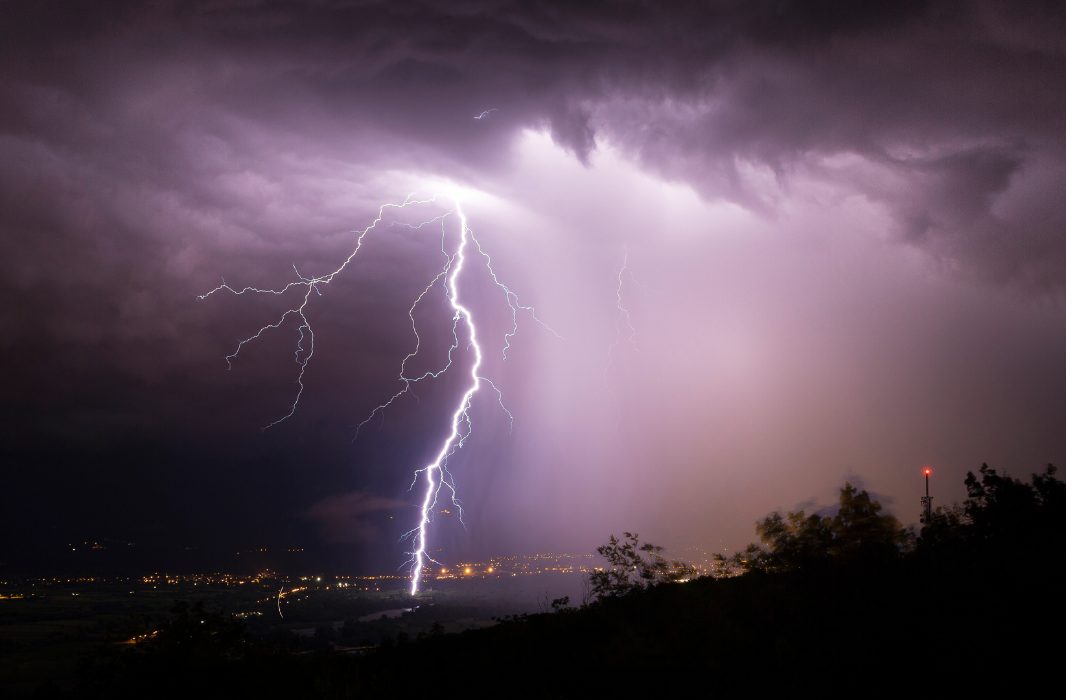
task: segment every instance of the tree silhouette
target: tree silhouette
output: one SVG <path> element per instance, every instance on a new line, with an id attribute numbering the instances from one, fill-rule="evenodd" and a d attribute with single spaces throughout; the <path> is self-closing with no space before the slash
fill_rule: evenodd
<path id="1" fill-rule="evenodd" d="M 1064 546 L 1065 518 L 1065 484 L 1056 478 L 1057 468 L 1051 464 L 1040 474 L 1033 474 L 1030 484 L 998 472 L 984 463 L 977 474 L 968 471 L 965 481 L 968 496 L 962 505 L 937 509 L 920 534 L 918 547 L 921 554 L 940 558 L 959 555 L 989 559 L 1017 556 L 1048 558 L 1060 553 Z"/>
<path id="2" fill-rule="evenodd" d="M 638 533 L 624 532 L 622 541 L 614 535 L 610 536 L 608 543 L 597 548 L 598 553 L 607 561 L 607 567 L 595 570 L 589 576 L 592 594 L 597 598 L 618 597 L 636 589 L 646 588 L 657 583 L 676 581 L 687 577 L 692 571 L 689 566 L 681 562 L 670 562 L 661 555 L 662 547 L 647 543 L 640 543 Z"/>
<path id="3" fill-rule="evenodd" d="M 765 573 L 813 569 L 829 564 L 868 565 L 896 559 L 910 548 L 912 535 L 889 513 L 865 491 L 846 483 L 841 490 L 836 514 L 832 516 L 817 513 L 808 515 L 803 511 L 789 512 L 785 517 L 776 511 L 758 522 L 756 528 L 761 544 L 750 544 L 746 548 L 731 555 L 715 554 L 716 568 L 719 575 L 731 575 L 742 572 Z"/>

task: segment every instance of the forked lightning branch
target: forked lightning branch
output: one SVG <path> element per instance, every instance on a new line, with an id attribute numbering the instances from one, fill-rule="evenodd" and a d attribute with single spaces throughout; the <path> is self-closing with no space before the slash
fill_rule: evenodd
<path id="1" fill-rule="evenodd" d="M 559 335 L 537 317 L 534 307 L 522 304 L 517 294 L 497 276 L 491 257 L 482 248 L 458 200 L 439 196 L 416 201 L 409 196 L 403 202 L 383 204 L 374 220 L 358 233 L 354 248 L 334 270 L 320 276 L 305 277 L 295 268 L 297 279 L 276 288 L 234 287 L 225 282 L 197 298 L 204 300 L 216 294 L 265 295 L 299 299 L 296 304 L 285 308 L 280 315 L 240 341 L 225 358 L 228 368 L 247 346 L 259 340 L 270 331 L 284 328 L 295 330 L 296 391 L 286 411 L 263 429 L 270 428 L 295 415 L 305 389 L 305 373 L 315 354 L 316 335 L 308 314 L 310 306 L 359 253 L 366 237 L 379 227 L 388 211 L 451 203 L 441 214 L 416 224 L 400 224 L 414 230 L 438 229 L 439 249 L 445 264 L 417 295 L 408 312 L 414 339 L 413 348 L 402 358 L 398 376 L 400 389 L 373 409 L 357 427 L 357 431 L 406 394 L 417 383 L 441 377 L 458 361 L 469 363 L 469 381 L 452 408 L 445 432 L 435 442 L 438 448 L 430 462 L 414 470 L 410 491 L 419 483 L 423 490 L 416 526 L 401 537 L 413 543 L 406 562 L 411 571 L 410 592 L 415 595 L 419 590 L 426 562 L 438 563 L 427 553 L 433 514 L 441 498 L 449 498 L 463 523 L 463 510 L 450 469 L 450 461 L 472 435 L 471 405 L 484 390 L 489 392 L 505 413 L 512 427 L 513 416 L 503 403 L 501 390 L 484 373 L 485 354 L 476 329 L 475 312 L 461 297 L 459 285 L 468 260 L 473 254 L 480 261 L 489 280 L 501 293 L 510 312 L 510 322 L 504 333 L 501 355 L 505 361 L 518 328 L 518 313 L 523 312 L 552 335 Z M 443 365 L 417 372 L 409 366 L 421 352 L 422 334 L 414 315 L 418 306 L 436 288 L 444 295 L 453 332 Z"/>

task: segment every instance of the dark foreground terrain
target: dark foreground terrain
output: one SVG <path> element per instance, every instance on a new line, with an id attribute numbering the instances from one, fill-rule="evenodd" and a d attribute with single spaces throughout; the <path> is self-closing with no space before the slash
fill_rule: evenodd
<path id="1" fill-rule="evenodd" d="M 981 479 L 969 477 L 969 500 L 957 508 L 938 512 L 916 540 L 863 493 L 845 488 L 836 516 L 772 515 L 759 525 L 763 543 L 720 563 L 735 564 L 741 575 L 669 583 L 671 567 L 648 554 L 623 571 L 626 580 L 597 579 L 599 600 L 583 607 L 504 619 L 497 625 L 450 634 L 438 624 L 413 637 L 370 639 L 373 648 L 354 655 L 298 648 L 287 641 L 251 637 L 237 620 L 190 607 L 178 610 L 152 641 L 123 650 L 109 649 L 84 661 L 74 688 L 42 687 L 40 697 L 273 697 L 336 698 L 448 696 L 615 697 L 752 694 L 757 697 L 795 696 L 890 697 L 908 693 L 924 697 L 1060 696 L 1062 690 L 1064 586 L 1061 555 L 1064 544 L 1064 485 L 1049 472 L 1028 485 L 983 469 Z M 618 574 L 625 563 L 614 559 L 610 570 Z"/>
<path id="2" fill-rule="evenodd" d="M 562 697 L 653 690 L 667 697 L 705 688 L 718 695 L 739 691 L 875 696 L 888 692 L 958 693 L 963 697 L 1009 690 L 1031 697 L 1061 693 L 1062 657 L 1062 583 L 1024 575 L 1018 568 L 1012 571 L 958 570 L 947 581 L 911 571 L 881 571 L 856 578 L 828 576 L 756 576 L 661 585 L 579 610 L 533 616 L 455 635 L 433 633 L 418 641 L 384 645 L 372 654 L 358 658 L 323 653 L 295 655 L 216 630 L 221 638 L 187 647 L 178 643 L 106 660 L 88 669 L 76 695 L 106 697 L 410 697 L 451 690 L 462 693 Z"/>

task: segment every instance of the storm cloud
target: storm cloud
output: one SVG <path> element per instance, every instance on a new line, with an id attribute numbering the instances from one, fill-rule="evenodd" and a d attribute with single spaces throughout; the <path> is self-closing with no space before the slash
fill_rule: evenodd
<path id="1" fill-rule="evenodd" d="M 64 531 L 126 527 L 100 507 L 114 492 L 94 480 L 131 483 L 116 497 L 149 518 L 148 498 L 170 503 L 186 537 L 208 537 L 189 509 L 245 510 L 249 487 L 262 504 L 236 535 L 256 542 L 279 519 L 312 526 L 311 513 L 331 513 L 337 542 L 355 503 L 398 504 L 408 466 L 425 455 L 424 428 L 437 423 L 446 389 L 433 389 L 413 422 L 352 443 L 349 428 L 392 383 L 408 320 L 393 316 L 431 271 L 423 237 L 389 230 L 371 249 L 361 276 L 324 311 L 329 346 L 297 423 L 270 437 L 257 430 L 289 393 L 288 368 L 269 350 L 223 380 L 218 358 L 273 308 L 194 301 L 223 278 L 269 287 L 300 271 L 331 269 L 380 205 L 426 183 L 449 182 L 493 198 L 477 202 L 478 232 L 486 225 L 510 277 L 574 343 L 561 346 L 527 333 L 505 381 L 523 416 L 486 462 L 513 463 L 516 470 L 475 469 L 473 549 L 572 543 L 641 521 L 677 539 L 704 525 L 742 534 L 762 511 L 801 499 L 814 475 L 894 469 L 906 460 L 953 459 L 959 473 L 985 459 L 1043 463 L 1063 460 L 1065 8 L 1062 2 L 507 2 L 380 2 L 12 3 L 0 31 L 0 241 L 0 347 L 11 382 L 3 403 L 14 483 L 4 510 L 13 521 L 26 516 L 19 493 L 48 499 L 52 477 L 91 489 L 92 503 L 60 498 Z M 760 464 L 756 477 L 712 474 L 713 494 L 787 480 L 800 453 L 811 465 L 778 496 L 741 500 L 723 520 L 665 518 L 680 503 L 691 502 L 700 464 Z M 640 285 L 627 288 L 642 329 L 641 347 L 611 372 L 602 366 L 612 331 L 612 274 L 622 244 L 631 245 Z M 635 424 L 656 438 L 634 449 L 677 476 L 652 498 L 645 465 L 620 472 Z M 570 515 L 581 540 L 557 527 L 498 530 L 513 514 L 542 521 L 548 508 Z M 590 383 L 584 409 L 615 417 L 569 425 L 564 406 L 576 381 Z M 621 500 L 584 516 L 585 502 L 613 484 Z M 668 365 L 673 354 L 698 378 L 695 385 Z M 899 475 L 870 484 L 894 495 Z M 391 533 L 363 525 L 364 541 Z M 550 286 L 550 265 L 557 265 L 562 289 Z M 722 429 L 702 423 L 705 406 Z"/>

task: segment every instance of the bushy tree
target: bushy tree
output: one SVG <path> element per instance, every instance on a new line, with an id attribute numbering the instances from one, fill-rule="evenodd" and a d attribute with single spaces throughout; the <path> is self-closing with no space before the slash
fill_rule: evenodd
<path id="1" fill-rule="evenodd" d="M 624 532 L 621 540 L 614 535 L 610 536 L 608 543 L 596 549 L 608 565 L 590 573 L 589 578 L 592 594 L 597 598 L 620 596 L 633 590 L 647 587 L 657 583 L 676 581 L 687 577 L 692 571 L 688 565 L 680 562 L 670 562 L 661 555 L 662 547 L 647 543 L 640 543 L 638 533 Z"/>
<path id="2" fill-rule="evenodd" d="M 967 496 L 962 505 L 937 509 L 920 534 L 918 545 L 920 552 L 949 556 L 960 551 L 972 555 L 996 553 L 1008 556 L 1042 556 L 1060 552 L 1064 545 L 1065 519 L 1065 484 L 1056 478 L 1056 467 L 1050 464 L 1042 474 L 1033 474 L 1030 484 L 1001 473 L 983 464 L 977 474 L 968 471 L 965 481 Z"/>
<path id="3" fill-rule="evenodd" d="M 773 572 L 812 569 L 829 563 L 856 564 L 879 563 L 897 558 L 910 547 L 911 533 L 903 528 L 900 523 L 864 490 L 858 490 L 848 482 L 841 490 L 836 515 L 807 514 L 803 511 L 790 512 L 785 517 L 776 511 L 758 522 L 756 528 L 761 544 L 750 544 L 745 549 L 728 556 L 715 554 L 717 572 L 721 575 L 730 575 L 746 571 Z"/>

